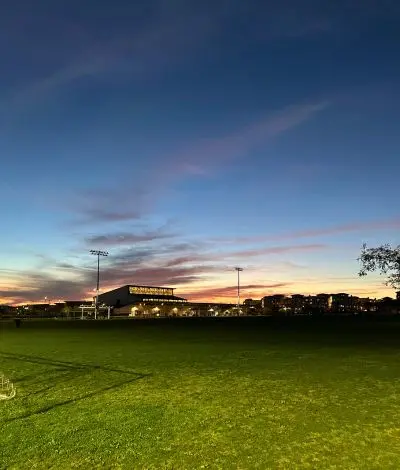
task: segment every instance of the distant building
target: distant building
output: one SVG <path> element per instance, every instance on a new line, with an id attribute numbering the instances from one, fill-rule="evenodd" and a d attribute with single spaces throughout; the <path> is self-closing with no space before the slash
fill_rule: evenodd
<path id="1" fill-rule="evenodd" d="M 261 313 L 262 313 L 262 301 L 260 300 L 249 299 L 245 299 L 243 303 L 242 309 L 244 314 L 247 315 L 257 315 Z"/>
<path id="2" fill-rule="evenodd" d="M 73 308 L 77 308 L 82 305 L 87 306 L 93 305 L 94 302 L 90 301 L 74 300 L 66 300 L 68 301 L 56 303 L 56 305 L 62 305 L 67 306 Z"/>
<path id="3" fill-rule="evenodd" d="M 237 308 L 237 304 L 219 303 L 193 302 L 189 302 L 181 307 L 181 316 L 205 316 L 210 317 L 233 316 L 238 316 Z"/>
<path id="4" fill-rule="evenodd" d="M 99 299 L 99 303 L 118 308 L 130 305 L 134 305 L 142 303 L 176 303 L 180 304 L 188 302 L 184 298 L 175 296 L 173 288 L 158 287 L 131 285 L 126 285 L 116 289 L 100 294 L 98 298 Z"/>
<path id="5" fill-rule="evenodd" d="M 315 296 L 316 300 L 315 305 L 319 308 L 326 312 L 330 310 L 332 306 L 332 295 L 330 294 L 320 293 Z"/>
<path id="6" fill-rule="evenodd" d="M 306 305 L 305 298 L 305 296 L 301 294 L 294 294 L 292 295 L 291 296 L 291 300 L 290 304 L 291 310 L 292 313 L 297 314 L 303 313 L 304 310 Z"/>
<path id="7" fill-rule="evenodd" d="M 360 297 L 350 295 L 345 293 L 332 294 L 332 304 L 331 308 L 332 312 L 337 313 L 356 313 L 364 310 L 363 304 L 365 305 L 364 299 L 358 298 Z"/>
<path id="8" fill-rule="evenodd" d="M 31 311 L 46 311 L 50 309 L 51 304 L 47 303 L 33 303 L 31 304 L 26 304 L 21 306 L 24 310 Z"/>
<path id="9" fill-rule="evenodd" d="M 383 315 L 396 315 L 396 314 L 400 313 L 400 308 L 399 301 L 394 299 L 390 297 L 385 297 L 381 299 L 380 299 L 378 303 L 377 304 L 377 313 Z"/>
<path id="10" fill-rule="evenodd" d="M 346 313 L 350 311 L 351 306 L 350 295 L 346 293 L 338 293 L 332 295 L 332 311 L 336 313 Z"/>
<path id="11" fill-rule="evenodd" d="M 281 308 L 285 306 L 285 302 L 286 296 L 282 294 L 276 294 L 274 295 L 266 296 L 262 298 L 261 302 L 262 304 L 262 308 L 265 309 L 269 307 L 280 308 Z"/>
<path id="12" fill-rule="evenodd" d="M 99 303 L 113 307 L 113 316 L 124 316 L 148 318 L 157 317 L 181 317 L 204 316 L 229 316 L 246 314 L 246 309 L 243 307 L 238 313 L 236 304 L 208 302 L 188 302 L 187 299 L 174 295 L 174 288 L 131 285 L 126 285 L 121 287 L 99 295 Z"/>
<path id="13" fill-rule="evenodd" d="M 362 313 L 363 312 L 372 312 L 376 311 L 377 307 L 377 303 L 375 299 L 365 298 L 359 298 L 358 301 L 358 307 L 357 311 Z"/>
<path id="14" fill-rule="evenodd" d="M 243 303 L 244 306 L 249 307 L 253 307 L 257 308 L 261 307 L 262 301 L 260 300 L 249 299 L 245 299 Z"/>

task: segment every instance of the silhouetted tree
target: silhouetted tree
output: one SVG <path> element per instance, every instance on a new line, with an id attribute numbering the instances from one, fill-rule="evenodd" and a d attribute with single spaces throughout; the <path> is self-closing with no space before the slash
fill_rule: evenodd
<path id="1" fill-rule="evenodd" d="M 364 276 L 371 272 L 377 271 L 381 274 L 387 275 L 386 284 L 392 287 L 396 290 L 400 290 L 400 245 L 392 248 L 388 243 L 376 248 L 367 248 L 365 242 L 362 247 L 361 255 L 358 259 L 362 265 L 359 274 L 360 276 Z"/>
<path id="2" fill-rule="evenodd" d="M 68 319 L 69 318 L 72 312 L 72 307 L 68 305 L 64 305 L 64 306 L 61 311 L 61 313 L 65 315 Z"/>

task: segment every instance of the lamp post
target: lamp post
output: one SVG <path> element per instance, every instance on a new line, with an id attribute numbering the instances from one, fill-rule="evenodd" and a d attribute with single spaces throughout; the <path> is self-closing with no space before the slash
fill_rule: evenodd
<path id="1" fill-rule="evenodd" d="M 95 319 L 97 319 L 98 309 L 98 305 L 99 287 L 99 283 L 100 263 L 100 256 L 102 256 L 107 257 L 109 253 L 105 251 L 97 250 L 90 250 L 90 254 L 97 256 L 97 278 L 96 291 L 95 312 Z"/>
<path id="2" fill-rule="evenodd" d="M 237 272 L 238 279 L 237 292 L 237 309 L 238 317 L 240 314 L 240 272 L 243 271 L 243 268 L 239 267 L 235 267 L 235 269 Z"/>

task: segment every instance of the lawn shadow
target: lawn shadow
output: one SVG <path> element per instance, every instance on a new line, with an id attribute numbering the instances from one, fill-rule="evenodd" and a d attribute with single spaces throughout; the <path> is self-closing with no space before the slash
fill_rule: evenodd
<path id="1" fill-rule="evenodd" d="M 117 389 L 123 386 L 141 379 L 153 375 L 151 374 L 143 374 L 143 375 L 134 377 L 134 378 L 117 383 L 94 391 L 86 394 L 80 397 L 75 398 L 56 403 L 22 415 L 2 421 L 5 424 L 24 419 L 29 418 L 33 416 L 43 414 L 60 407 L 71 404 L 74 404 L 81 401 L 95 396 L 108 391 Z M 43 389 L 44 392 L 48 389 Z"/>
<path id="2" fill-rule="evenodd" d="M 41 389 L 33 391 L 22 395 L 24 398 L 28 398 L 32 396 L 40 394 L 42 392 L 49 390 L 58 386 L 62 383 L 66 381 L 75 379 L 79 376 L 86 374 L 87 370 L 71 370 L 65 369 L 60 372 L 60 368 L 56 370 L 60 373 L 52 374 L 49 370 L 48 374 L 44 373 L 44 377 L 40 380 L 34 378 L 38 376 L 30 376 L 30 379 L 23 381 L 26 382 L 33 382 L 34 386 L 51 383 L 50 385 Z M 21 381 L 17 380 L 18 381 L 14 381 L 14 384 L 17 384 Z"/>
<path id="3" fill-rule="evenodd" d="M 38 395 L 56 387 L 67 380 L 73 380 L 80 376 L 96 371 L 116 373 L 131 376 L 125 380 L 90 391 L 78 397 L 72 398 L 51 404 L 18 416 L 6 419 L 1 422 L 4 424 L 25 419 L 33 416 L 42 414 L 65 405 L 73 404 L 111 390 L 114 390 L 128 384 L 153 375 L 141 373 L 128 369 L 119 369 L 103 366 L 96 364 L 88 364 L 69 361 L 65 361 L 53 360 L 36 356 L 32 356 L 0 352 L 0 358 L 17 361 L 54 367 L 54 371 L 59 373 L 54 376 L 33 381 L 37 384 L 53 382 L 48 386 L 22 396 L 25 398 Z M 32 380 L 36 377 L 33 373 L 16 379 L 15 383 Z"/>
<path id="4" fill-rule="evenodd" d="M 25 355 L 19 354 L 0 352 L 0 358 L 2 357 L 6 359 L 17 360 L 28 363 L 48 365 L 65 369 L 81 369 L 79 370 L 96 369 L 112 372 L 116 372 L 128 374 L 141 374 L 131 369 L 119 369 L 107 367 L 96 364 L 91 364 L 68 361 L 52 360 L 38 356 Z"/>
<path id="5" fill-rule="evenodd" d="M 19 384 L 17 383 L 29 381 L 35 379 L 37 380 L 34 380 L 38 383 L 42 382 L 42 380 L 37 381 L 38 374 L 37 373 L 31 374 L 15 378 L 13 381 L 14 384 Z M 52 370 L 55 372 L 65 372 L 65 368 L 56 368 Z M 1 358 L 1 354 L 0 352 L 0 356 Z"/>

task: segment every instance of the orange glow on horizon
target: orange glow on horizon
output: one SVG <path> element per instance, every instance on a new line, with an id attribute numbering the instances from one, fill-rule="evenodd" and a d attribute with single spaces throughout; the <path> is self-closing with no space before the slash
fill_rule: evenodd
<path id="1" fill-rule="evenodd" d="M 322 293 L 332 294 L 341 292 L 360 297 L 378 298 L 389 297 L 396 298 L 395 290 L 382 284 L 382 279 L 376 280 L 371 278 L 369 283 L 357 278 L 334 281 L 302 280 L 287 282 L 266 283 L 262 285 L 259 280 L 246 279 L 245 283 L 240 289 L 240 299 L 241 303 L 246 299 L 250 298 L 258 300 L 265 296 L 276 294 L 290 295 L 295 294 L 314 295 Z M 190 302 L 237 303 L 237 287 L 231 278 L 226 282 L 219 282 L 211 284 L 206 281 L 201 281 L 188 285 L 172 286 L 164 285 L 160 287 L 172 287 L 176 296 L 185 298 Z M 18 296 L 10 297 L 0 297 L 0 305 L 7 305 L 16 306 L 43 303 L 55 303 L 59 301 L 56 292 L 54 296 L 49 293 L 47 300 L 36 291 L 32 289 L 32 294 L 37 293 L 37 300 L 23 298 Z M 77 300 L 92 301 L 95 295 L 94 289 L 85 289 L 73 296 L 63 297 L 62 300 Z M 101 286 L 100 293 L 120 287 L 122 284 Z M 18 286 L 8 286 L 14 293 L 18 291 Z"/>

